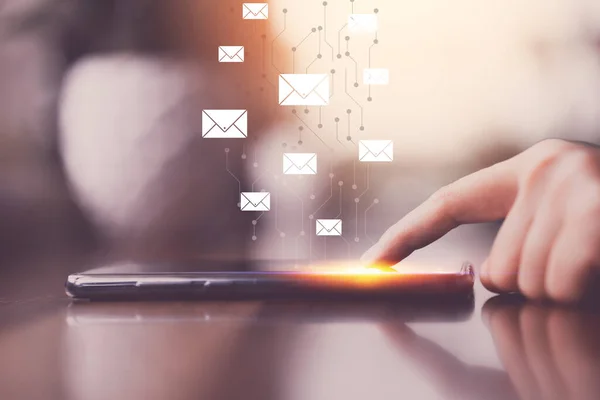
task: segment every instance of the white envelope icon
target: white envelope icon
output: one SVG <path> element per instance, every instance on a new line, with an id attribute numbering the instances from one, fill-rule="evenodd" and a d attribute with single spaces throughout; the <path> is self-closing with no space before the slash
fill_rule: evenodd
<path id="1" fill-rule="evenodd" d="M 244 62 L 244 46 L 219 46 L 219 62 Z"/>
<path id="2" fill-rule="evenodd" d="M 283 173 L 289 175 L 313 175 L 317 174 L 317 155 L 314 153 L 283 153 Z"/>
<path id="3" fill-rule="evenodd" d="M 387 85 L 389 82 L 389 70 L 382 68 L 368 68 L 363 70 L 363 83 L 371 85 Z"/>
<path id="4" fill-rule="evenodd" d="M 393 142 L 390 140 L 359 140 L 359 161 L 364 162 L 393 162 Z"/>
<path id="5" fill-rule="evenodd" d="M 348 18 L 348 31 L 352 33 L 373 33 L 377 32 L 378 28 L 378 22 L 376 14 L 351 14 Z"/>
<path id="6" fill-rule="evenodd" d="M 202 117 L 202 138 L 247 138 L 247 110 L 203 110 Z"/>
<path id="7" fill-rule="evenodd" d="M 268 3 L 243 3 L 243 19 L 268 19 Z"/>
<path id="8" fill-rule="evenodd" d="M 342 236 L 342 220 L 338 219 L 316 219 L 316 236 Z"/>
<path id="9" fill-rule="evenodd" d="M 270 211 L 270 192 L 242 192 L 240 196 L 240 211 Z"/>
<path id="10" fill-rule="evenodd" d="M 282 74 L 279 78 L 279 104 L 285 106 L 296 106 L 305 105 L 320 106 L 328 104 L 330 95 L 329 77 L 325 74 Z"/>

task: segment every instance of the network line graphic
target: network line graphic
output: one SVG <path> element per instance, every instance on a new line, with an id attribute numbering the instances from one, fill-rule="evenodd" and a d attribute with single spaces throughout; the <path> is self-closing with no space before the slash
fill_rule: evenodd
<path id="1" fill-rule="evenodd" d="M 244 141 L 241 154 L 233 154 L 229 146 L 224 149 L 224 166 L 238 190 L 237 211 L 254 213 L 251 240 L 258 243 L 264 233 L 258 228 L 268 219 L 280 242 L 279 255 L 289 258 L 300 258 L 299 247 L 306 245 L 309 259 L 327 259 L 329 243 L 341 243 L 348 257 L 354 256 L 353 248 L 358 245 L 375 243 L 369 232 L 369 218 L 380 202 L 371 183 L 373 173 L 385 173 L 385 167 L 394 162 L 394 142 L 374 136 L 370 130 L 369 115 L 378 92 L 391 82 L 389 69 L 376 63 L 378 46 L 385 30 L 378 19 L 382 11 L 369 5 L 370 1 L 347 1 L 347 10 L 342 12 L 338 2 L 334 10 L 327 0 L 318 2 L 321 12 L 313 14 L 308 18 L 299 11 L 307 3 L 299 0 L 289 0 L 280 7 L 265 3 L 243 3 L 239 9 L 232 7 L 232 13 L 239 14 L 240 23 L 256 24 L 269 21 L 251 30 L 259 40 L 260 52 L 245 52 L 244 43 L 218 47 L 218 63 L 234 63 L 241 69 L 245 63 L 254 60 L 260 62 L 260 89 L 269 106 L 289 116 L 288 122 L 266 146 L 262 141 L 251 140 L 253 133 L 245 123 L 248 111 L 235 109 L 203 110 L 203 139 L 236 138 Z M 241 178 L 241 172 L 230 169 L 230 157 L 240 157 L 254 178 L 247 185 Z M 261 156 L 268 153 L 268 160 Z"/>

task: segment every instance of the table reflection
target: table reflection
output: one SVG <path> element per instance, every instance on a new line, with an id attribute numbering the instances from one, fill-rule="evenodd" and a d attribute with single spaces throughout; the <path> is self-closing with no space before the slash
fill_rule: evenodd
<path id="1" fill-rule="evenodd" d="M 322 301 L 308 302 L 228 302 L 216 303 L 188 302 L 74 303 L 68 308 L 64 347 L 67 361 L 65 371 L 66 387 L 71 397 L 80 399 L 129 398 L 159 399 L 208 398 L 214 399 L 250 397 L 264 399 L 285 399 L 285 383 L 292 379 L 290 369 L 297 351 L 315 344 L 305 338 L 306 327 L 319 327 L 343 324 L 350 332 L 357 326 L 376 327 L 384 323 L 460 321 L 470 318 L 474 307 L 472 298 L 464 297 L 442 303 L 431 300 L 417 303 L 359 302 Z"/>
<path id="2" fill-rule="evenodd" d="M 68 308 L 67 321 L 70 326 L 125 324 L 164 324 L 238 322 L 259 324 L 300 323 L 328 323 L 357 322 L 382 323 L 386 321 L 415 322 L 429 321 L 433 322 L 460 321 L 468 319 L 473 314 L 474 304 L 473 296 L 446 296 L 441 298 L 436 297 L 424 298 L 417 301 L 361 301 L 357 300 L 345 301 L 341 300 L 299 301 L 286 300 L 265 302 L 156 302 L 74 302 Z"/>
<path id="3" fill-rule="evenodd" d="M 445 304 L 358 302 L 206 302 L 70 303 L 64 298 L 45 309 L 46 301 L 14 304 L 9 315 L 22 315 L 17 319 L 9 317 L 0 328 L 1 372 L 0 398 L 83 399 L 127 398 L 132 399 L 224 399 L 239 398 L 282 399 L 363 399 L 370 396 L 377 398 L 460 399 L 600 399 L 600 343 L 600 315 L 597 311 L 534 304 L 513 296 L 501 296 L 487 301 L 480 316 L 468 303 L 452 306 Z"/>
<path id="4" fill-rule="evenodd" d="M 444 399 L 568 399 L 579 400 L 600 398 L 600 316 L 599 310 L 566 308 L 529 302 L 518 296 L 498 296 L 487 301 L 482 310 L 482 317 L 493 338 L 496 350 L 505 370 L 466 364 L 437 344 L 418 335 L 405 324 L 383 324 L 382 329 L 396 348 L 419 368 L 435 386 Z"/>

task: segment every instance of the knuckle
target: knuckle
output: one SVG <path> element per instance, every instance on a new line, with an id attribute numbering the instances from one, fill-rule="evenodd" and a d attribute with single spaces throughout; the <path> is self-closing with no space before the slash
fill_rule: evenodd
<path id="1" fill-rule="evenodd" d="M 566 166 L 571 172 L 575 172 L 594 173 L 598 171 L 599 161 L 597 155 L 588 149 L 584 148 L 578 148 L 568 151 L 562 158 Z"/>
<path id="2" fill-rule="evenodd" d="M 565 156 L 569 152 L 566 150 L 561 151 L 543 151 L 542 154 L 535 156 L 531 164 L 526 168 L 524 173 L 520 176 L 521 185 L 526 188 L 535 186 L 536 183 L 545 178 L 548 174 Z"/>
<path id="3" fill-rule="evenodd" d="M 429 197 L 429 202 L 434 208 L 437 212 L 447 214 L 452 210 L 450 210 L 453 199 L 455 197 L 455 193 L 452 185 L 446 185 L 435 192 Z"/>
<path id="4" fill-rule="evenodd" d="M 536 185 L 542 178 L 546 173 L 554 162 L 556 160 L 553 158 L 551 159 L 547 159 L 542 162 L 537 164 L 524 174 L 522 175 L 520 184 L 521 188 L 526 189 L 536 187 Z"/>
<path id="5" fill-rule="evenodd" d="M 449 194 L 449 185 L 447 185 L 440 188 L 433 193 L 430 197 L 430 201 L 435 202 L 442 202 L 446 200 Z"/>
<path id="6" fill-rule="evenodd" d="M 536 146 L 541 146 L 542 151 L 534 157 L 521 177 L 521 183 L 524 188 L 531 187 L 542 180 L 547 179 L 566 181 L 564 178 L 572 178 L 568 180 L 573 182 L 573 178 L 585 179 L 587 184 L 590 180 L 595 181 L 600 181 L 600 158 L 597 152 L 587 147 L 556 139 L 550 139 L 547 144 L 545 140 Z"/>
<path id="7" fill-rule="evenodd" d="M 534 151 L 549 155 L 564 151 L 573 147 L 573 143 L 562 139 L 552 138 L 540 141 L 531 148 Z"/>

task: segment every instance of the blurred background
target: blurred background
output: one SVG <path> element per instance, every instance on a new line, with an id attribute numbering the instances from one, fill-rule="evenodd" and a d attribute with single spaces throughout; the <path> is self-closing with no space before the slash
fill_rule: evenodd
<path id="1" fill-rule="evenodd" d="M 237 395 L 238 388 L 260 391 L 259 398 L 358 398 L 373 394 L 373 387 L 392 397 L 440 398 L 426 373 L 441 365 L 454 386 L 482 386 L 489 397 L 492 384 L 472 371 L 473 364 L 499 369 L 502 365 L 478 314 L 467 323 L 416 324 L 417 331 L 447 349 L 456 359 L 425 350 L 424 375 L 417 372 L 405 353 L 383 339 L 380 327 L 370 324 L 291 325 L 246 327 L 245 319 L 227 319 L 220 325 L 179 325 L 168 319 L 181 310 L 179 305 L 130 305 L 124 312 L 136 322 L 124 323 L 110 306 L 99 322 L 68 306 L 61 289 L 68 273 L 88 269 L 104 259 L 137 258 L 178 260 L 208 255 L 308 259 L 317 263 L 332 258 L 356 259 L 388 227 L 440 187 L 464 175 L 514 155 L 545 137 L 600 142 L 600 3 L 596 0 L 418 0 L 287 0 L 269 1 L 269 20 L 243 21 L 241 0 L 0 0 L 0 313 L 2 398 L 96 398 L 107 393 L 150 398 L 198 398 L 198 393 Z M 529 335 L 540 355 L 552 354 L 542 345 L 550 332 L 559 332 L 569 357 L 560 366 L 579 361 L 573 382 L 581 388 L 581 376 L 597 377 L 596 353 L 581 344 L 596 333 L 583 319 L 555 318 L 539 310 L 543 316 L 532 327 L 518 314 L 504 326 Z M 459 228 L 435 244 L 410 257 L 416 265 L 457 269 L 466 258 L 477 266 L 486 256 L 499 224 Z M 277 100 L 278 73 L 329 73 L 333 95 L 328 107 L 279 107 Z M 243 108 L 249 112 L 249 137 L 243 141 L 201 139 L 202 109 Z M 383 165 L 365 165 L 356 161 L 358 139 L 393 139 L 395 162 Z M 318 152 L 320 173 L 313 177 L 281 176 L 282 152 Z M 259 305 L 187 304 L 182 311 L 194 317 L 242 316 L 251 321 Z M 272 210 L 266 214 L 243 213 L 236 209 L 240 191 L 264 190 L 272 193 Z M 348 13 L 373 13 L 378 9 L 378 35 L 349 35 L 346 24 Z M 315 218 L 342 218 L 344 235 L 338 238 L 315 238 Z M 247 58 L 243 65 L 217 63 L 217 46 L 245 45 Z M 362 70 L 369 66 L 390 69 L 390 85 L 368 87 L 362 84 Z M 476 311 L 492 295 L 476 284 Z M 512 350 L 523 341 L 517 334 L 506 346 Z M 591 368 L 589 376 L 581 373 L 580 365 Z"/>
<path id="2" fill-rule="evenodd" d="M 592 0 L 472 1 L 349 1 L 269 1 L 269 20 L 242 20 L 242 1 L 177 0 L 168 2 L 147 0 L 2 0 L 0 6 L 0 259 L 4 269 L 30 277 L 44 270 L 62 284 L 66 271 L 82 270 L 89 253 L 168 258 L 213 254 L 239 255 L 263 258 L 357 258 L 386 228 L 444 184 L 517 153 L 541 139 L 552 137 L 599 142 L 600 118 L 600 5 Z M 331 76 L 332 98 L 328 107 L 280 107 L 277 102 L 278 73 L 325 73 Z M 202 108 L 248 108 L 250 137 L 243 140 L 201 140 L 199 131 Z M 392 164 L 367 166 L 356 161 L 358 139 L 393 139 L 396 159 Z M 313 177 L 287 177 L 280 174 L 282 152 L 318 152 L 319 174 Z M 239 191 L 264 190 L 272 192 L 272 211 L 263 215 L 238 211 Z M 457 254 L 455 259 L 483 257 L 495 231 L 494 225 L 456 233 L 459 239 L 473 244 L 474 252 Z M 349 13 L 378 14 L 378 34 L 349 35 L 346 24 Z M 315 218 L 343 218 L 344 237 L 324 239 L 313 236 Z M 245 64 L 217 63 L 218 45 L 245 45 Z M 390 69 L 390 85 L 369 87 L 362 84 L 362 69 L 369 67 Z M 18 292 L 22 286 L 6 283 L 5 293 Z M 454 266 L 447 253 L 436 252 L 436 257 Z"/>

